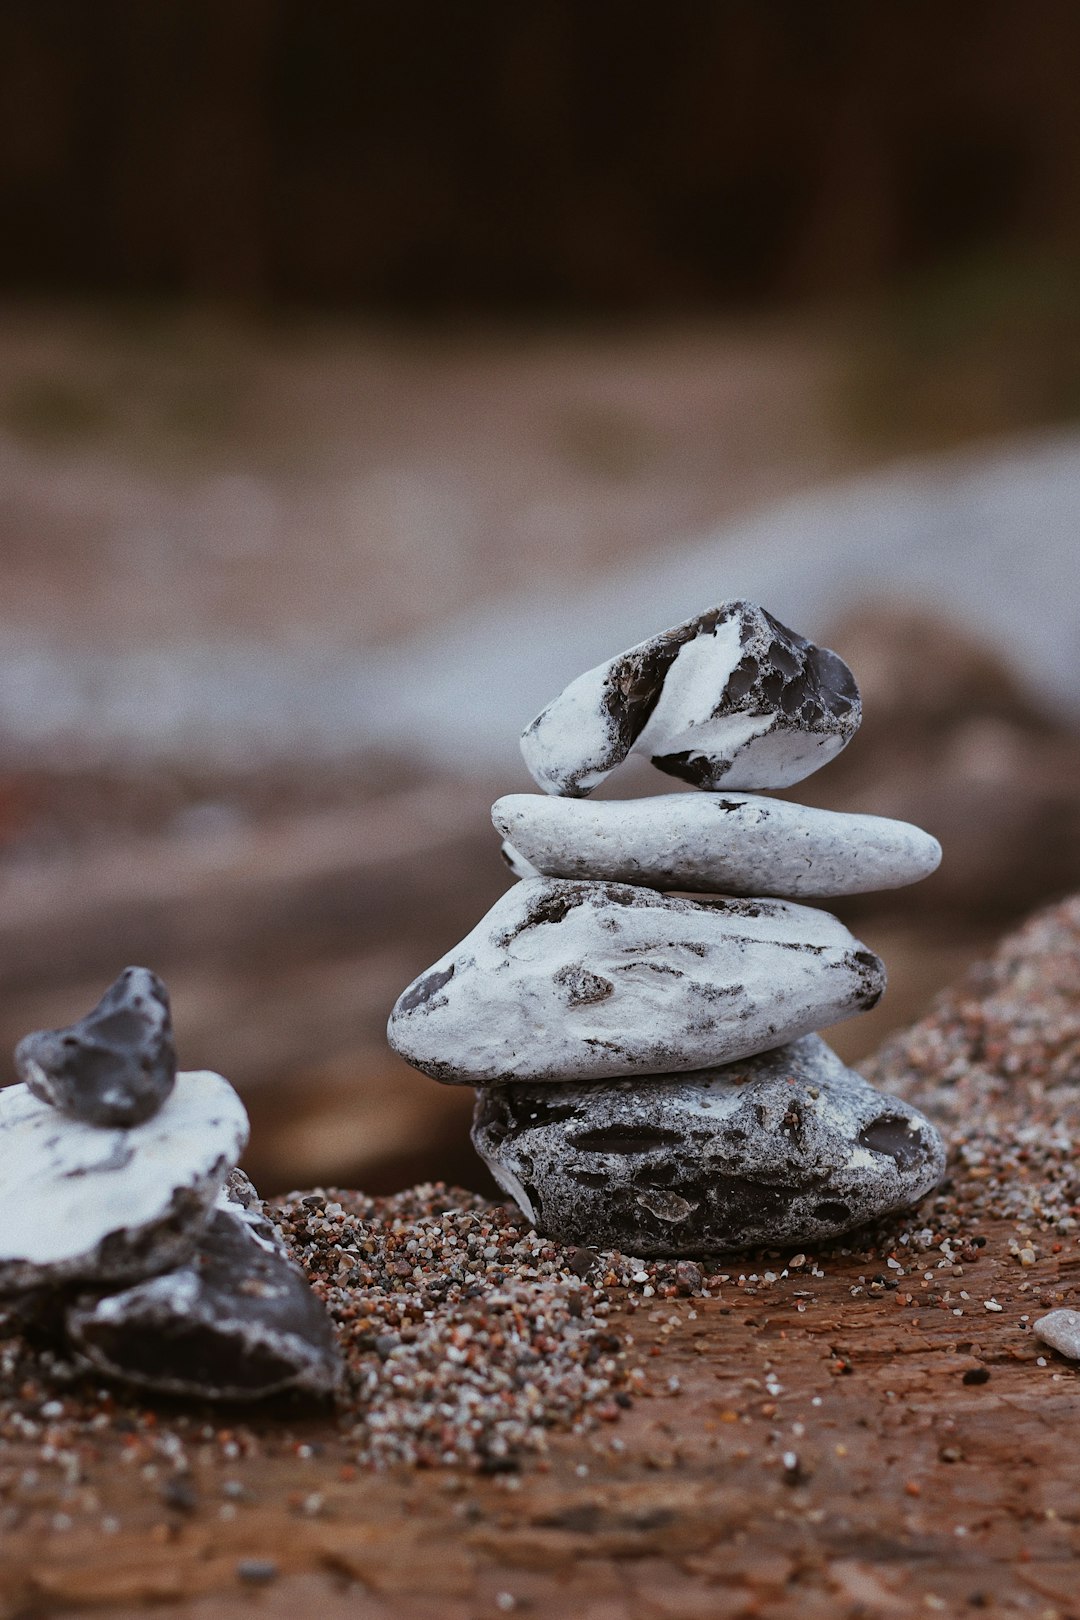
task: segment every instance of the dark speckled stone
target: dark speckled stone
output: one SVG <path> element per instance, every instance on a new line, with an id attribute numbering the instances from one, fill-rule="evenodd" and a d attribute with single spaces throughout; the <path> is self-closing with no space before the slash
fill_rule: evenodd
<path id="1" fill-rule="evenodd" d="M 632 752 L 648 756 L 659 769 L 704 789 L 774 789 L 797 783 L 837 754 L 855 734 L 861 719 L 861 701 L 853 675 L 841 658 L 786 627 L 754 602 L 725 602 L 620 654 L 577 678 L 530 723 L 520 742 L 529 771 L 547 792 L 576 798 L 589 794 Z"/>
<path id="2" fill-rule="evenodd" d="M 936 1128 L 910 1105 L 872 1089 L 815 1034 L 743 1061 L 690 1074 L 548 1088 L 513 1085 L 479 1091 L 472 1140 L 494 1175 L 539 1230 L 561 1242 L 640 1255 L 694 1255 L 755 1247 L 818 1242 L 920 1201 L 938 1183 L 944 1168 L 944 1147 Z"/>
<path id="3" fill-rule="evenodd" d="M 92 1010 L 78 1022 L 66 1028 L 29 1034 L 15 1048 L 14 1060 L 17 1073 L 34 1095 L 75 1119 L 103 1127 L 129 1127 L 142 1123 L 158 1111 L 174 1088 L 176 1068 L 168 993 L 163 982 L 147 968 L 127 967 Z"/>

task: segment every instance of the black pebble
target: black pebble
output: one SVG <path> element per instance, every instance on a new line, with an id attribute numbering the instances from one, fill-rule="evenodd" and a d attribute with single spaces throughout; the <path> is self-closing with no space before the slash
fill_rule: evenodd
<path id="1" fill-rule="evenodd" d="M 161 1493 L 164 1504 L 172 1510 L 186 1514 L 194 1512 L 197 1506 L 198 1499 L 196 1491 L 189 1477 L 182 1473 L 171 1477 L 165 1484 Z"/>
<path id="2" fill-rule="evenodd" d="M 175 1082 L 176 1066 L 168 992 L 163 982 L 147 968 L 128 967 L 120 974 L 91 1012 L 70 1027 L 27 1034 L 14 1050 L 16 1072 L 34 1095 L 76 1120 L 108 1128 L 126 1128 L 140 1124 L 156 1113 L 171 1093 Z"/>

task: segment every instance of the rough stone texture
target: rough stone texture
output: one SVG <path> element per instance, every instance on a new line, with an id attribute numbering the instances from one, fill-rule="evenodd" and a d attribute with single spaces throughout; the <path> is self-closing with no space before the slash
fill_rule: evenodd
<path id="1" fill-rule="evenodd" d="M 494 825 L 511 846 L 522 867 L 554 877 L 602 880 L 739 896 L 825 897 L 900 887 L 930 875 L 941 861 L 939 841 L 913 825 L 880 817 L 831 812 L 753 795 L 676 793 L 640 799 L 599 801 L 521 794 L 504 796 L 491 808 Z"/>
<path id="2" fill-rule="evenodd" d="M 737 1064 L 670 1079 L 655 1077 L 550 1090 L 513 1086 L 479 1092 L 473 1132 L 475 1145 L 496 1178 L 538 1229 L 563 1242 L 644 1255 L 691 1255 L 768 1245 L 815 1243 L 917 1202 L 938 1183 L 944 1167 L 944 1147 L 935 1128 L 911 1107 L 872 1089 L 815 1035 Z"/>
<path id="3" fill-rule="evenodd" d="M 1064 1120 L 1072 1127 L 1080 1115 L 1080 895 L 1035 914 L 1022 928 L 1007 936 L 991 959 L 974 967 L 963 981 L 943 992 L 925 1019 L 887 1041 L 864 1071 L 873 1084 L 902 1093 L 962 1134 L 976 1120 L 982 1133 L 1008 1135 L 1018 1111 L 1041 1136 Z"/>
<path id="4" fill-rule="evenodd" d="M 627 885 L 532 878 L 512 888 L 462 942 L 402 992 L 387 1027 L 390 1043 L 407 1061 L 440 1081 L 465 1084 L 579 1080 L 699 1069 L 764 1050 L 875 1005 L 885 985 L 884 965 L 828 913 L 778 900 L 686 900 Z"/>
<path id="5" fill-rule="evenodd" d="M 191 1258 L 180 1268 L 102 1298 L 76 1301 L 67 1312 L 66 1325 L 72 1343 L 97 1371 L 141 1387 L 187 1397 L 220 1400 L 251 1400 L 293 1389 L 315 1395 L 330 1395 L 340 1379 L 341 1363 L 330 1319 L 300 1270 L 287 1256 L 280 1236 L 260 1205 L 245 1177 L 222 1192 Z"/>
<path id="6" fill-rule="evenodd" d="M 243 1151 L 248 1135 L 247 1115 L 235 1091 L 223 1077 L 206 1071 L 180 1074 L 168 1100 L 153 1118 L 128 1130 L 109 1130 L 68 1119 L 19 1084 L 0 1093 L 0 1294 L 28 1291 L 76 1281 L 103 1283 L 142 1277 L 181 1262 L 192 1252 L 222 1182 Z"/>
<path id="7" fill-rule="evenodd" d="M 87 1016 L 65 1029 L 38 1031 L 26 1036 L 14 1050 L 15 1071 L 36 1096 L 75 1119 L 105 1127 L 128 1127 L 145 1121 L 159 1109 L 172 1090 L 177 1073 L 168 994 L 164 983 L 147 968 L 126 967 Z"/>
<path id="8" fill-rule="evenodd" d="M 579 798 L 592 792 L 631 751 L 649 757 L 658 768 L 702 788 L 767 789 L 793 785 L 823 765 L 851 740 L 862 716 L 859 693 L 850 669 L 836 654 L 801 637 L 752 602 L 727 602 L 633 647 L 578 677 L 528 725 L 520 743 L 529 772 L 547 792 Z"/>
<path id="9" fill-rule="evenodd" d="M 1036 1336 L 1061 1354 L 1073 1360 L 1080 1360 L 1080 1310 L 1060 1308 L 1037 1319 L 1032 1325 Z"/>

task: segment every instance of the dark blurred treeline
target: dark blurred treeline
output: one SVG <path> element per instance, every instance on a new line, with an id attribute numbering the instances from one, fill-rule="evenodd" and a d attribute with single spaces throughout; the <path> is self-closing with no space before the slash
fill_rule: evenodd
<path id="1" fill-rule="evenodd" d="M 857 0 L 547 0 L 4 0 L 0 7 L 0 193 L 4 222 L 0 278 L 7 288 L 436 308 L 633 308 L 749 302 L 855 293 L 930 262 L 1017 240 L 1073 255 L 1080 239 L 1080 7 L 1071 0 L 930 0 L 888 4 Z"/>

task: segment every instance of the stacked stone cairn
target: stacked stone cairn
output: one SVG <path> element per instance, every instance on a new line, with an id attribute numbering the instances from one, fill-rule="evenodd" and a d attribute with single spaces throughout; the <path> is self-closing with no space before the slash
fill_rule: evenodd
<path id="1" fill-rule="evenodd" d="M 516 793 L 498 800 L 492 814 L 517 882 L 465 939 L 404 991 L 390 1016 L 389 1041 L 406 1060 L 439 1081 L 479 1088 L 472 1140 L 496 1179 L 540 1231 L 567 1243 L 646 1256 L 683 1256 L 820 1241 L 918 1202 L 939 1182 L 945 1161 L 940 1134 L 916 1109 L 871 1087 L 812 1032 L 874 1006 L 886 985 L 883 965 L 834 915 L 801 902 L 910 884 L 934 871 L 941 857 L 938 842 L 914 826 L 874 816 L 828 812 L 761 795 L 797 783 L 833 758 L 852 738 L 862 717 L 858 688 L 843 660 L 792 632 L 755 604 L 733 600 L 640 644 L 575 679 L 525 730 L 521 747 L 530 772 L 549 797 Z M 645 755 L 657 768 L 701 790 L 619 801 L 588 798 L 629 755 Z"/>
<path id="2" fill-rule="evenodd" d="M 213 1072 L 177 1073 L 168 994 L 162 980 L 143 967 L 123 971 L 91 1013 L 69 1028 L 30 1034 L 16 1047 L 15 1066 L 22 1082 L 0 1090 L 0 1319 L 59 1348 L 74 1367 L 168 1394 L 232 1401 L 297 1390 L 321 1397 L 331 1393 L 339 1381 L 339 1356 L 329 1317 L 293 1261 L 247 1176 L 236 1167 L 249 1135 L 246 1112 L 231 1084 Z"/>

